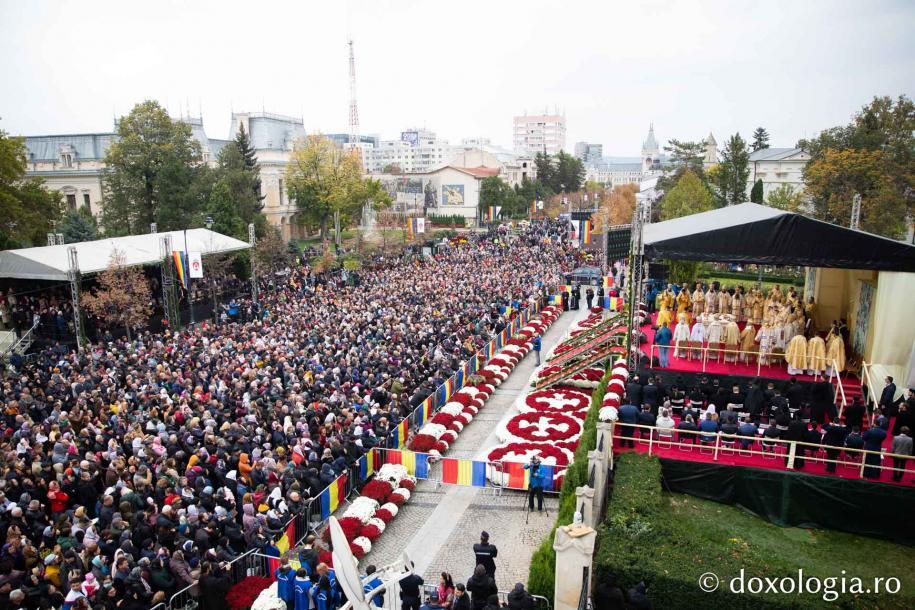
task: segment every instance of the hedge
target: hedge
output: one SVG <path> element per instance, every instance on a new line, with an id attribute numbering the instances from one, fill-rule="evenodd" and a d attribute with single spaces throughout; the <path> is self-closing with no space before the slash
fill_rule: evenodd
<path id="1" fill-rule="evenodd" d="M 758 274 L 743 272 L 736 272 L 711 269 L 713 270 L 704 270 L 699 273 L 699 277 L 703 279 L 712 278 L 718 278 L 740 280 L 750 284 L 755 284 L 758 278 Z M 764 273 L 761 279 L 766 282 L 771 282 L 797 286 L 804 286 L 804 277 L 792 277 L 768 275 Z"/>
<path id="2" fill-rule="evenodd" d="M 434 226 L 455 226 L 464 227 L 466 223 L 465 215 L 457 214 L 451 215 L 429 215 L 425 218 Z"/>
<path id="3" fill-rule="evenodd" d="M 553 543 L 556 529 L 560 526 L 572 523 L 576 507 L 575 489 L 586 484 L 588 472 L 588 452 L 596 449 L 598 415 L 611 374 L 609 368 L 593 392 L 591 404 L 584 423 L 579 445 L 576 449 L 573 462 L 566 471 L 559 497 L 559 505 L 556 521 L 549 535 L 545 538 L 532 556 L 528 578 L 528 589 L 532 594 L 544 596 L 553 604 L 555 568 L 555 554 Z"/>

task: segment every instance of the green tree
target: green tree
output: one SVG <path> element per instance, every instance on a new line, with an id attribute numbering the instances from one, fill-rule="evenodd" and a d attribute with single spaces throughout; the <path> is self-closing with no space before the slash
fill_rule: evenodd
<path id="1" fill-rule="evenodd" d="M 561 150 L 556 157 L 556 174 L 554 177 L 554 182 L 551 186 L 555 192 L 562 192 L 571 193 L 580 190 L 584 182 L 586 172 L 582 161 Z"/>
<path id="2" fill-rule="evenodd" d="M 732 136 L 726 141 L 722 154 L 722 160 L 718 167 L 718 171 L 714 183 L 717 188 L 717 194 L 720 205 L 732 205 L 746 201 L 746 187 L 749 174 L 749 152 L 743 139 L 738 132 Z"/>
<path id="3" fill-rule="evenodd" d="M 320 227 L 323 240 L 327 241 L 329 224 L 335 213 L 341 214 L 341 225 L 346 226 L 359 218 L 364 204 L 374 197 L 380 195 L 372 180 L 363 178 L 360 158 L 356 149 L 344 150 L 336 146 L 332 140 L 320 135 L 315 135 L 298 142 L 287 166 L 287 188 L 289 196 L 295 199 L 300 213 L 305 220 Z"/>
<path id="4" fill-rule="evenodd" d="M 853 187 L 862 195 L 862 228 L 891 237 L 900 235 L 904 230 L 905 217 L 915 214 L 915 196 L 915 104 L 903 94 L 895 100 L 889 97 L 876 97 L 857 114 L 848 125 L 834 127 L 823 131 L 816 138 L 798 141 L 798 146 L 811 154 L 811 160 L 805 168 L 804 175 L 813 206 L 813 214 L 818 218 L 844 225 L 848 224 L 852 193 L 848 190 Z M 840 168 L 847 168 L 851 173 L 842 176 L 835 173 Z M 862 166 L 849 166 L 852 161 L 862 162 Z M 841 155 L 850 151 L 857 154 Z"/>
<path id="5" fill-rule="evenodd" d="M 536 174 L 536 181 L 543 185 L 548 186 L 553 184 L 556 171 L 553 158 L 543 153 L 536 153 L 534 163 Z"/>
<path id="6" fill-rule="evenodd" d="M 386 174 L 402 174 L 403 172 L 399 164 L 395 163 L 390 163 L 383 166 L 382 172 Z"/>
<path id="7" fill-rule="evenodd" d="M 690 171 L 704 183 L 708 185 L 708 179 L 705 172 L 703 164 L 706 148 L 705 140 L 695 141 L 682 141 L 672 138 L 664 149 L 669 155 L 672 166 L 671 170 L 658 178 L 657 189 L 665 193 L 675 187 L 685 172 Z"/>
<path id="8" fill-rule="evenodd" d="M 207 215 L 212 217 L 214 231 L 240 239 L 247 240 L 247 227 L 239 215 L 231 189 L 225 179 L 218 179 L 211 192 L 206 210 Z"/>
<path id="9" fill-rule="evenodd" d="M 42 180 L 35 178 L 26 178 L 26 150 L 22 139 L 10 137 L 0 129 L 0 248 L 12 248 L 38 245 L 45 242 L 47 233 L 52 231 L 52 223 L 60 218 L 62 210 L 60 197 L 57 192 L 47 191 Z"/>
<path id="10" fill-rule="evenodd" d="M 200 184 L 208 169 L 202 162 L 200 145 L 192 136 L 191 127 L 186 123 L 173 121 L 156 101 L 146 101 L 135 106 L 129 114 L 119 120 L 117 129 L 118 139 L 109 149 L 105 158 L 106 172 L 104 178 L 105 201 L 102 214 L 102 224 L 108 235 L 123 235 L 147 232 L 152 221 L 158 223 L 159 230 L 173 230 L 185 228 L 198 222 L 209 191 Z"/>
<path id="11" fill-rule="evenodd" d="M 243 124 L 240 124 L 240 129 L 234 141 L 236 150 L 241 154 L 244 163 L 244 167 L 253 177 L 250 187 L 256 200 L 255 211 L 260 211 L 263 207 L 263 203 L 264 195 L 261 194 L 261 180 L 259 175 L 260 169 L 257 159 L 255 150 L 251 144 Z M 254 220 L 247 220 L 247 222 L 254 222 Z"/>
<path id="12" fill-rule="evenodd" d="M 795 189 L 791 184 L 783 184 L 770 192 L 767 198 L 766 205 L 775 208 L 791 212 L 798 212 L 802 210 L 805 202 L 805 195 L 803 189 Z"/>
<path id="13" fill-rule="evenodd" d="M 513 201 L 516 196 L 512 188 L 499 177 L 487 177 L 482 180 L 480 188 L 479 203 L 480 212 L 483 219 L 487 218 L 488 208 L 493 207 L 502 208 L 502 212 L 507 215 L 513 206 Z"/>
<path id="14" fill-rule="evenodd" d="M 667 220 L 710 210 L 716 207 L 713 197 L 706 184 L 691 170 L 687 170 L 672 189 L 664 195 L 659 204 L 662 220 Z"/>
<path id="15" fill-rule="evenodd" d="M 757 179 L 753 186 L 751 190 L 750 199 L 751 202 L 761 204 L 764 202 L 764 190 L 763 183 L 761 179 Z"/>
<path id="16" fill-rule="evenodd" d="M 856 194 L 860 194 L 862 198 L 860 226 L 863 230 L 895 239 L 903 237 L 906 227 L 907 205 L 906 197 L 887 168 L 883 152 L 878 150 L 847 149 L 843 150 L 827 150 L 821 158 L 808 164 L 804 171 L 806 190 L 810 196 L 815 217 L 838 225 L 849 226 L 853 199 Z"/>
<path id="17" fill-rule="evenodd" d="M 753 141 L 751 147 L 752 151 L 756 151 L 769 148 L 769 142 L 770 136 L 764 127 L 758 127 L 753 134 Z"/>
<path id="18" fill-rule="evenodd" d="M 58 232 L 62 233 L 67 244 L 96 240 L 98 236 L 97 223 L 88 206 L 84 205 L 77 210 L 73 210 L 67 213 L 56 228 Z"/>
<path id="19" fill-rule="evenodd" d="M 260 184 L 259 169 L 256 165 L 252 168 L 247 161 L 239 146 L 225 146 L 219 153 L 217 167 L 213 175 L 214 183 L 207 200 L 212 199 L 212 190 L 218 182 L 222 182 L 228 187 L 231 204 L 235 214 L 245 229 L 249 223 L 255 223 L 257 236 L 263 235 L 266 227 L 266 220 L 262 212 L 262 201 L 259 195 Z"/>
<path id="20" fill-rule="evenodd" d="M 510 201 L 509 210 L 503 209 L 503 217 L 520 218 L 527 217 L 532 203 L 536 201 L 547 201 L 555 194 L 549 186 L 538 181 L 534 181 L 524 178 L 520 184 L 514 187 L 514 191 L 515 197 Z"/>

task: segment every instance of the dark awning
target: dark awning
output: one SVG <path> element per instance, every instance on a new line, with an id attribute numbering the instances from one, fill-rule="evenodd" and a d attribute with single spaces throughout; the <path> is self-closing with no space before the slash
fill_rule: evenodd
<path id="1" fill-rule="evenodd" d="M 652 259 L 675 259 L 719 262 L 882 270 L 915 272 L 915 246 L 754 203 L 745 203 L 644 226 L 645 255 Z"/>

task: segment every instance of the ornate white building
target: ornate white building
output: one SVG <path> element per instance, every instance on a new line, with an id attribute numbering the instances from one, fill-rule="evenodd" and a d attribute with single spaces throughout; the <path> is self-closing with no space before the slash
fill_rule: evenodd
<path id="1" fill-rule="evenodd" d="M 788 185 L 798 191 L 804 188 L 803 173 L 804 168 L 810 160 L 809 153 L 799 148 L 765 148 L 750 153 L 749 176 L 747 183 L 747 196 L 749 201 L 749 195 L 756 181 L 761 180 L 763 184 L 764 201 L 768 196 L 770 192 L 784 185 Z"/>
<path id="2" fill-rule="evenodd" d="M 27 151 L 27 176 L 42 177 L 49 189 L 59 191 L 68 207 L 74 210 L 86 204 L 96 216 L 101 212 L 104 193 L 103 181 L 105 153 L 118 136 L 114 131 L 80 134 L 29 136 L 24 138 Z M 264 198 L 264 213 L 269 223 L 280 228 L 284 239 L 302 236 L 293 220 L 296 211 L 295 204 L 287 195 L 284 181 L 285 169 L 295 140 L 306 135 L 302 119 L 263 112 L 253 113 L 232 113 L 229 137 L 233 139 L 243 124 L 261 167 L 262 194 Z M 184 117 L 177 120 L 190 124 L 193 137 L 200 143 L 203 161 L 215 167 L 219 151 L 232 141 L 207 137 L 201 117 Z"/>
<path id="3" fill-rule="evenodd" d="M 644 173 L 660 167 L 660 160 L 661 156 L 659 146 L 654 133 L 653 124 L 651 122 L 648 135 L 642 145 L 641 156 L 642 172 Z"/>
<path id="4" fill-rule="evenodd" d="M 704 142 L 706 147 L 703 162 L 703 168 L 708 169 L 718 163 L 717 144 L 716 140 L 711 132 L 710 133 Z"/>

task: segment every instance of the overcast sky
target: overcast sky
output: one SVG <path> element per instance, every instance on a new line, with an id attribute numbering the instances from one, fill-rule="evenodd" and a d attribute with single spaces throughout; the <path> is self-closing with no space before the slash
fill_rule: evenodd
<path id="1" fill-rule="evenodd" d="M 110 131 L 113 113 L 124 114 L 141 99 L 157 98 L 176 116 L 188 106 L 195 116 L 201 108 L 208 136 L 227 137 L 231 109 L 273 112 L 303 117 L 307 131 L 340 132 L 348 131 L 348 67 L 346 41 L 351 34 L 355 42 L 360 131 L 393 139 L 406 126 L 425 126 L 453 142 L 479 135 L 510 147 L 512 115 L 558 107 L 567 117 L 567 147 L 580 140 L 602 143 L 606 155 L 636 155 L 652 120 L 659 140 L 698 139 L 712 131 L 720 142 L 736 130 L 747 136 L 760 124 L 770 130 L 773 146 L 792 146 L 798 138 L 844 122 L 874 95 L 913 95 L 915 84 L 915 1 L 739 0 L 726 2 L 474 0 L 456 2 L 371 0 L 322 2 L 97 1 L 0 0 L 0 129 L 23 135 Z"/>

